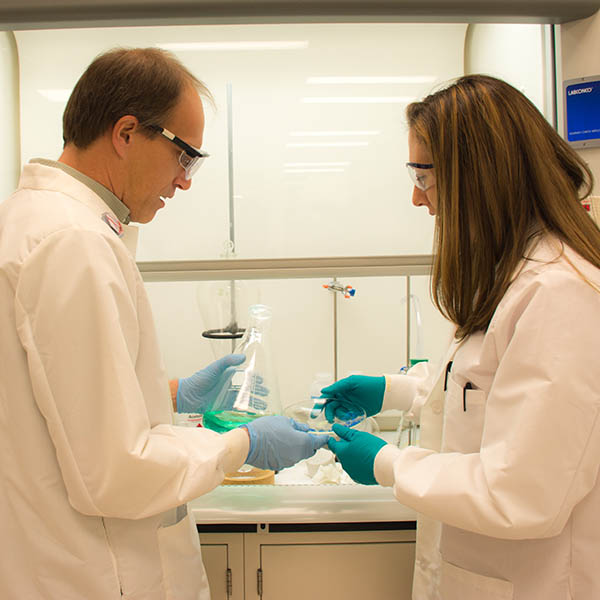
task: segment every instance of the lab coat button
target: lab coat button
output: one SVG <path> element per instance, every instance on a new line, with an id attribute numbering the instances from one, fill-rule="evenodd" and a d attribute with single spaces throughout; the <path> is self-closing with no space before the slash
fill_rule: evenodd
<path id="1" fill-rule="evenodd" d="M 442 411 L 442 407 L 441 403 L 437 402 L 433 404 L 432 409 L 433 413 L 437 415 L 441 413 Z"/>

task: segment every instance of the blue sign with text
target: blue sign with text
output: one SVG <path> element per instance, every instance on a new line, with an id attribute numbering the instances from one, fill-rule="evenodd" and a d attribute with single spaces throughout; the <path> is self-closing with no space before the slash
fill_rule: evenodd
<path id="1" fill-rule="evenodd" d="M 569 142 L 595 140 L 600 138 L 600 80 L 595 80 L 586 82 L 577 83 L 567 86 L 565 90 L 567 138 Z"/>

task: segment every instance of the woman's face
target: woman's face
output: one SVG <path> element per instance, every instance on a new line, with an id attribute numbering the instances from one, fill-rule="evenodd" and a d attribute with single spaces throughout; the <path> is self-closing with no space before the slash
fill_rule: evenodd
<path id="1" fill-rule="evenodd" d="M 435 169 L 427 169 L 425 170 L 417 170 L 418 174 L 422 175 L 427 189 L 424 191 L 415 185 L 413 191 L 412 200 L 413 206 L 427 206 L 430 215 L 435 215 L 437 211 L 437 189 L 435 179 Z M 408 135 L 409 158 L 410 163 L 429 164 L 433 163 L 431 154 L 427 148 L 423 143 L 415 134 L 411 128 Z"/>

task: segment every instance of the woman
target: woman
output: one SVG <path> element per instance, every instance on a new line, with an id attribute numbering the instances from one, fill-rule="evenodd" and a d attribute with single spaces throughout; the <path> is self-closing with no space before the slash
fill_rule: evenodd
<path id="1" fill-rule="evenodd" d="M 597 480 L 600 457 L 600 231 L 579 202 L 592 190 L 592 174 L 584 162 L 555 132 L 536 109 L 517 89 L 490 76 L 464 76 L 452 85 L 408 107 L 410 173 L 414 183 L 413 204 L 427 207 L 436 220 L 432 296 L 440 311 L 456 325 L 455 338 L 437 377 L 428 380 L 419 365 L 405 375 L 379 377 L 351 376 L 324 389 L 329 411 L 340 410 L 340 401 L 362 405 L 369 415 L 392 407 L 412 412 L 421 424 L 421 447 L 398 449 L 369 434 L 334 426 L 341 439 L 329 444 L 351 476 L 359 482 L 392 486 L 399 501 L 424 515 L 418 526 L 413 598 L 453 600 L 555 600 L 600 598 L 600 485 Z"/>

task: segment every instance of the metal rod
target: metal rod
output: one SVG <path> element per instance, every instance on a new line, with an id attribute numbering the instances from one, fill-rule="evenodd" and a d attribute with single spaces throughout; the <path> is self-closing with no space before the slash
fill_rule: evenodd
<path id="1" fill-rule="evenodd" d="M 232 245 L 232 249 L 235 250 L 235 222 L 234 189 L 234 175 L 233 152 L 233 120 L 232 97 L 232 83 L 226 83 L 227 97 L 227 118 L 228 140 L 228 181 L 229 203 L 229 239 Z"/>
<path id="2" fill-rule="evenodd" d="M 235 222 L 234 189 L 233 138 L 233 120 L 232 97 L 232 85 L 229 81 L 226 85 L 227 101 L 228 158 L 228 200 L 229 238 L 231 250 L 235 251 Z M 235 280 L 230 280 L 230 324 L 237 323 L 235 289 Z M 232 338 L 231 343 L 231 351 L 234 351 L 236 342 Z"/>
<path id="3" fill-rule="evenodd" d="M 542 32 L 544 88 L 544 114 L 546 118 L 555 129 L 559 130 L 557 95 L 557 74 L 556 70 L 557 52 L 554 28 L 552 25 L 544 25 L 540 27 Z"/>
<path id="4" fill-rule="evenodd" d="M 333 301 L 333 345 L 334 367 L 334 381 L 338 381 L 338 329 L 337 306 L 337 293 L 332 293 Z M 337 280 L 334 276 L 333 283 L 337 282 Z"/>
<path id="5" fill-rule="evenodd" d="M 550 34 L 551 59 L 551 75 L 550 73 L 552 84 L 552 123 L 555 129 L 559 130 L 558 110 L 558 89 L 557 66 L 557 53 L 556 30 L 556 26 L 549 25 L 551 36 Z M 560 130 L 559 134 L 564 134 Z"/>
<path id="6" fill-rule="evenodd" d="M 407 275 L 406 278 L 406 365 L 410 367 L 411 352 L 410 348 L 411 336 L 411 287 L 410 276 Z"/>

